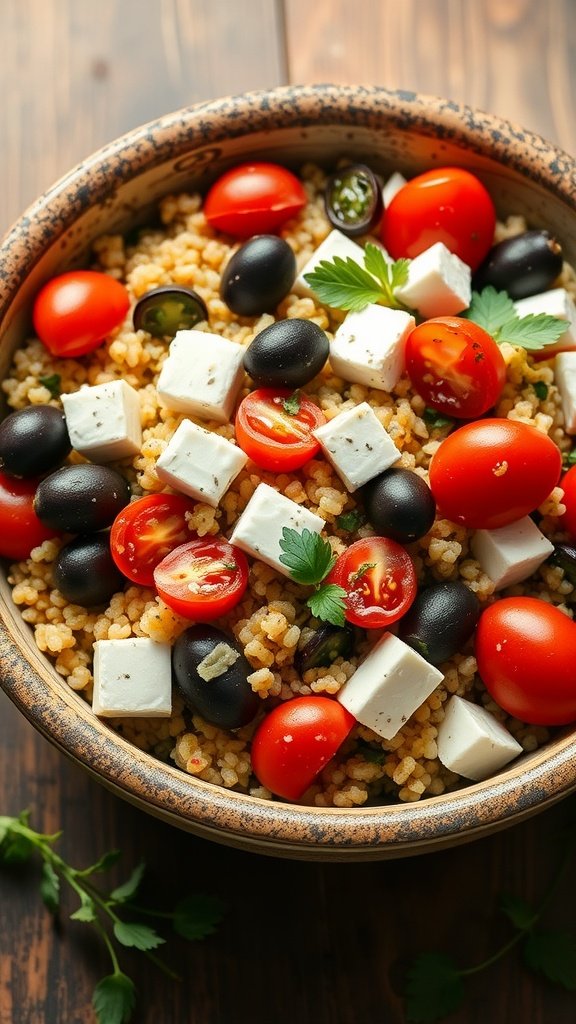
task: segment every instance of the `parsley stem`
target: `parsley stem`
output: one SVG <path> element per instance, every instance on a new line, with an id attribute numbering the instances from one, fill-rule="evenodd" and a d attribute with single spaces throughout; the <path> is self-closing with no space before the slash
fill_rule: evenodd
<path id="1" fill-rule="evenodd" d="M 92 923 L 97 932 L 98 932 L 106 947 L 110 957 L 113 966 L 114 974 L 120 974 L 122 973 L 117 955 L 110 937 L 101 923 L 97 918 Z"/>

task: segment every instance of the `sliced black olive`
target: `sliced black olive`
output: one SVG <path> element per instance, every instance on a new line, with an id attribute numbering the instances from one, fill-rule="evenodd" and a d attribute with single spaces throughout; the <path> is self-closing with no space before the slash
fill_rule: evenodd
<path id="1" fill-rule="evenodd" d="M 221 280 L 220 297 L 233 312 L 241 316 L 256 316 L 273 310 L 288 293 L 294 282 L 296 274 L 296 261 L 292 249 L 284 239 L 274 235 L 257 235 L 245 242 L 233 255 L 226 266 Z"/>
<path id="2" fill-rule="evenodd" d="M 236 641 L 223 631 L 209 625 L 195 624 L 184 631 L 175 642 L 172 654 L 172 665 L 175 682 L 188 707 L 212 724 L 224 729 L 236 729 L 252 721 L 260 705 L 260 698 L 252 689 L 247 679 L 252 670 Z"/>
<path id="3" fill-rule="evenodd" d="M 494 246 L 474 275 L 472 284 L 475 291 L 481 291 L 484 287 L 491 285 L 498 290 L 505 290 L 513 300 L 534 295 L 549 288 L 562 270 L 563 258 L 561 246 L 550 235 L 547 231 L 532 230 L 502 241 Z"/>
<path id="4" fill-rule="evenodd" d="M 130 501 L 131 491 L 128 482 L 117 472 L 109 467 L 86 463 L 66 466 L 52 473 L 39 483 L 34 500 L 35 511 L 41 522 L 54 529 L 74 533 L 92 533 L 110 526 L 116 516 Z"/>
<path id="5" fill-rule="evenodd" d="M 436 505 L 430 489 L 423 479 L 412 471 L 399 468 L 392 468 L 371 479 L 361 490 L 368 520 L 379 534 L 404 543 L 408 543 L 425 535 L 433 524 L 436 511 Z"/>
<path id="6" fill-rule="evenodd" d="M 355 237 L 366 233 L 378 224 L 383 210 L 382 190 L 376 175 L 364 164 L 354 164 L 332 174 L 327 183 L 325 191 L 325 204 L 327 217 L 333 226 L 349 237 Z"/>
<path id="7" fill-rule="evenodd" d="M 136 304 L 133 313 L 133 323 L 136 330 L 144 330 L 156 338 L 173 338 L 178 331 L 192 328 L 197 324 L 208 319 L 208 310 L 202 298 L 194 290 L 174 285 L 167 285 L 153 289 L 140 298 Z"/>
<path id="8" fill-rule="evenodd" d="M 564 576 L 572 585 L 576 587 L 576 546 L 565 544 L 558 544 L 554 546 L 554 551 L 550 557 L 550 562 L 560 567 L 564 570 Z"/>
<path id="9" fill-rule="evenodd" d="M 476 626 L 480 612 L 480 604 L 475 594 L 461 581 L 450 581 L 431 585 L 420 592 L 407 613 L 399 622 L 399 635 L 402 640 L 417 651 L 421 656 L 434 665 L 438 665 L 459 651 L 472 634 Z"/>
<path id="10" fill-rule="evenodd" d="M 353 651 L 355 640 L 355 633 L 352 627 L 348 626 L 340 627 L 325 623 L 319 627 L 296 654 L 294 660 L 295 669 L 301 674 L 312 668 L 330 665 L 338 657 L 348 657 Z"/>
<path id="11" fill-rule="evenodd" d="M 328 357 L 329 351 L 329 342 L 326 334 L 320 327 L 311 321 L 297 318 L 291 318 L 277 321 L 259 333 L 250 344 L 244 356 L 244 368 L 256 385 L 264 387 L 283 387 L 296 388 L 301 387 L 314 378 L 322 369 Z"/>
<path id="12" fill-rule="evenodd" d="M 53 577 L 55 586 L 69 602 L 87 607 L 107 603 L 114 593 L 123 590 L 126 580 L 114 563 L 110 550 L 109 537 L 106 532 L 92 535 L 77 537 L 62 547 L 53 565 Z"/>
<path id="13" fill-rule="evenodd" d="M 0 468 L 10 475 L 24 478 L 38 476 L 51 471 L 61 464 L 71 450 L 71 445 L 64 413 L 56 407 L 46 404 L 25 407 L 8 415 L 0 424 Z"/>

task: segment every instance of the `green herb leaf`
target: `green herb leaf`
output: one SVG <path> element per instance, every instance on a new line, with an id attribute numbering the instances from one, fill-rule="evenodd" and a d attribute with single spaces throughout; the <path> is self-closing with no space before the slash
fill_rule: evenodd
<path id="1" fill-rule="evenodd" d="M 175 909 L 173 917 L 173 925 L 176 932 L 184 938 L 193 941 L 202 939 L 209 935 L 214 933 L 225 915 L 226 909 L 224 902 L 217 897 L 203 894 L 193 894 L 179 903 Z"/>
<path id="2" fill-rule="evenodd" d="M 110 895 L 112 899 L 117 902 L 125 902 L 135 895 L 141 883 L 145 870 L 145 862 L 140 862 L 132 872 L 127 881 L 113 890 Z"/>
<path id="3" fill-rule="evenodd" d="M 460 972 L 451 957 L 442 953 L 426 953 L 417 957 L 408 972 L 405 996 L 408 1021 L 423 1023 L 435 1021 L 453 1012 L 462 1004 L 464 996 L 464 988 Z"/>
<path id="4" fill-rule="evenodd" d="M 296 390 L 282 402 L 283 410 L 289 415 L 295 416 L 300 412 L 301 402 L 300 392 Z"/>
<path id="5" fill-rule="evenodd" d="M 336 517 L 336 526 L 340 529 L 350 532 L 354 532 L 360 528 L 366 521 L 366 516 L 357 509 L 352 509 Z"/>
<path id="6" fill-rule="evenodd" d="M 142 951 L 153 950 L 165 942 L 165 940 L 149 926 L 133 922 L 114 921 L 114 934 L 117 940 L 123 945 L 129 947 L 134 947 Z"/>
<path id="7" fill-rule="evenodd" d="M 548 395 L 549 391 L 548 385 L 543 381 L 538 380 L 532 383 L 533 390 L 534 390 L 537 396 L 541 401 L 546 399 Z"/>
<path id="8" fill-rule="evenodd" d="M 440 429 L 449 426 L 453 426 L 454 420 L 445 416 L 436 410 L 431 408 L 427 407 L 424 412 L 423 418 L 428 427 L 432 429 Z"/>
<path id="9" fill-rule="evenodd" d="M 333 584 L 325 584 L 317 589 L 315 593 L 307 600 L 307 604 L 314 616 L 335 626 L 343 626 L 345 622 L 345 603 L 346 591 L 340 586 Z"/>
<path id="10" fill-rule="evenodd" d="M 288 527 L 283 527 L 280 545 L 283 553 L 280 557 L 280 562 L 290 568 L 290 574 L 295 581 L 307 585 L 313 585 L 321 582 L 329 572 L 335 561 L 335 557 L 328 542 L 319 535 L 305 528 L 300 532 Z"/>
<path id="11" fill-rule="evenodd" d="M 105 853 L 93 864 L 83 869 L 74 871 L 77 877 L 88 877 L 95 873 L 104 872 L 117 863 L 121 856 L 121 850 L 113 850 Z"/>
<path id="12" fill-rule="evenodd" d="M 129 977 L 118 971 L 101 980 L 96 987 L 93 996 L 93 1005 L 97 1018 L 98 1024 L 127 1024 L 135 1007 L 136 997 L 134 984 Z"/>
<path id="13" fill-rule="evenodd" d="M 86 923 L 90 923 L 96 920 L 96 911 L 94 902 L 88 894 L 81 890 L 79 896 L 80 894 L 81 905 L 76 911 L 70 914 L 71 919 Z"/>
<path id="14" fill-rule="evenodd" d="M 34 852 L 34 845 L 31 840 L 24 836 L 14 832 L 9 828 L 6 833 L 0 849 L 0 862 L 6 864 L 11 864 L 22 863 L 29 859 Z"/>
<path id="15" fill-rule="evenodd" d="M 351 584 L 355 582 L 367 573 L 372 568 L 376 567 L 377 563 L 373 562 L 363 562 L 358 568 L 349 578 L 349 581 Z"/>
<path id="16" fill-rule="evenodd" d="M 536 916 L 534 910 L 523 900 L 511 894 L 503 893 L 500 900 L 500 906 L 502 910 L 516 929 L 520 930 L 527 930 L 534 923 Z"/>
<path id="17" fill-rule="evenodd" d="M 375 278 L 350 257 L 344 258 L 336 256 L 331 260 L 322 260 L 312 272 L 304 275 L 305 279 L 321 301 L 327 305 L 339 309 L 359 312 L 371 303 L 377 303 L 382 297 L 382 290 Z"/>
<path id="18" fill-rule="evenodd" d="M 391 305 L 397 305 L 393 295 L 394 289 L 398 288 L 405 284 L 408 278 L 409 259 L 402 258 L 396 261 L 387 261 L 381 248 L 371 243 L 367 243 L 364 252 L 364 261 L 365 269 L 380 281 L 387 298 Z"/>
<path id="19" fill-rule="evenodd" d="M 53 398 L 58 398 L 61 393 L 60 387 L 61 385 L 61 376 L 56 373 L 51 375 L 45 376 L 39 378 L 39 383 L 46 387 Z"/>
<path id="20" fill-rule="evenodd" d="M 558 931 L 535 931 L 528 936 L 524 943 L 524 955 L 527 966 L 532 970 L 541 973 L 551 982 L 572 991 L 576 990 L 576 937 L 569 933 Z"/>
<path id="21" fill-rule="evenodd" d="M 386 752 L 381 747 L 377 748 L 365 741 L 359 740 L 356 748 L 356 752 L 361 755 L 363 759 L 369 763 L 378 764 L 383 764 L 386 759 Z"/>
<path id="22" fill-rule="evenodd" d="M 506 292 L 497 290 L 491 285 L 484 288 L 480 293 L 473 292 L 469 309 L 460 315 L 469 319 L 485 329 L 490 335 L 495 336 L 504 324 L 517 316 L 513 301 Z"/>
<path id="23" fill-rule="evenodd" d="M 563 453 L 562 461 L 564 467 L 570 467 L 576 464 L 576 447 L 567 452 Z"/>
<path id="24" fill-rule="evenodd" d="M 50 861 L 44 861 L 42 871 L 40 886 L 40 892 L 43 902 L 51 913 L 54 914 L 58 911 L 60 895 L 60 880 Z"/>
<path id="25" fill-rule="evenodd" d="M 505 323 L 501 328 L 497 339 L 498 343 L 505 342 L 522 347 L 528 350 L 538 350 L 548 345 L 554 344 L 565 332 L 567 328 L 566 322 L 558 318 L 544 314 L 535 315 L 531 314 L 521 318 L 517 317 Z"/>

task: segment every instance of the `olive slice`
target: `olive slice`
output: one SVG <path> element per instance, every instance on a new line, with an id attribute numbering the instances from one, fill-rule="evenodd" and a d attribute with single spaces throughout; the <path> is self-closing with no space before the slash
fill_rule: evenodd
<path id="1" fill-rule="evenodd" d="M 354 631 L 351 626 L 338 627 L 327 623 L 320 626 L 296 654 L 294 662 L 297 671 L 301 674 L 313 668 L 330 665 L 338 657 L 346 657 L 352 653 L 355 639 Z"/>
<path id="2" fill-rule="evenodd" d="M 576 547 L 568 544 L 558 544 L 554 546 L 554 551 L 550 558 L 550 562 L 555 565 L 563 569 L 565 578 L 574 586 L 576 586 Z"/>
<path id="3" fill-rule="evenodd" d="M 354 164 L 337 171 L 329 177 L 325 190 L 325 205 L 327 217 L 333 226 L 349 237 L 355 237 L 366 233 L 376 226 L 381 217 L 383 209 L 382 191 L 376 175 L 364 164 Z"/>
<path id="4" fill-rule="evenodd" d="M 192 328 L 197 324 L 208 319 L 208 310 L 202 298 L 191 289 L 170 285 L 159 287 L 148 292 L 138 300 L 133 312 L 133 322 L 135 330 L 144 330 L 156 338 L 173 338 L 178 331 Z"/>

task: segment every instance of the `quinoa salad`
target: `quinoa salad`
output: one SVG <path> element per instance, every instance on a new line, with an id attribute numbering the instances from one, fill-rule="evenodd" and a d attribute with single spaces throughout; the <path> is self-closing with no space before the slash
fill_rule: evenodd
<path id="1" fill-rule="evenodd" d="M 505 420 L 532 429 L 552 443 L 565 467 L 573 444 L 556 367 L 561 343 L 536 352 L 504 339 L 498 346 L 503 364 L 495 401 L 477 414 L 458 413 L 422 394 L 403 362 L 390 387 L 345 377 L 339 360 L 323 357 L 312 379 L 279 388 L 288 415 L 299 414 L 304 398 L 323 414 L 315 429 L 327 439 L 298 468 L 263 468 L 239 443 L 237 412 L 242 402 L 264 385 L 250 375 L 250 356 L 236 374 L 230 409 L 213 416 L 183 409 L 174 385 L 158 389 L 160 374 L 178 347 L 199 331 L 207 348 L 215 337 L 241 346 L 244 353 L 275 324 L 306 321 L 325 336 L 329 354 L 350 317 L 363 317 L 365 311 L 328 304 L 302 276 L 333 232 L 369 253 L 393 248 L 379 231 L 381 209 L 357 232 L 341 230 L 326 210 L 328 172 L 308 164 L 297 174 L 304 200 L 279 223 L 233 232 L 199 193 L 169 195 L 160 202 L 157 223 L 127 235 L 105 235 L 94 243 L 90 268 L 125 286 L 130 306 L 98 345 L 79 355 L 57 354 L 36 335 L 18 349 L 2 387 L 10 412 L 47 405 L 62 412 L 64 398 L 120 380 L 135 391 L 141 436 L 130 455 L 93 457 L 75 447 L 61 459 L 65 466 L 99 465 L 118 472 L 129 486 L 123 505 L 150 495 L 186 494 L 185 533 L 177 542 L 237 542 L 247 565 L 247 577 L 233 605 L 208 618 L 208 627 L 230 638 L 217 652 L 216 678 L 244 658 L 245 722 L 223 726 L 217 713 L 211 720 L 172 678 L 169 701 L 150 713 L 113 714 L 101 693 L 93 709 L 132 744 L 206 782 L 266 799 L 283 798 L 321 807 L 352 807 L 433 797 L 487 775 L 470 752 L 476 743 L 509 750 L 487 774 L 546 743 L 553 729 L 576 718 L 576 714 L 534 715 L 531 722 L 502 708 L 480 674 L 474 624 L 502 601 L 531 598 L 559 612 L 571 630 L 573 585 L 570 568 L 557 554 L 572 550 L 560 471 L 551 471 L 551 486 L 509 520 L 479 524 L 453 516 L 439 481 L 431 520 L 422 535 L 392 542 L 405 552 L 416 584 L 406 600 L 406 610 L 426 587 L 458 582 L 479 608 L 455 652 L 430 662 L 405 634 L 402 611 L 386 626 L 347 617 L 339 626 L 311 600 L 323 581 L 302 582 L 288 566 L 258 555 L 260 549 L 239 524 L 262 484 L 312 518 L 287 518 L 285 525 L 327 541 L 332 562 L 323 583 L 343 583 L 334 564 L 351 546 L 387 534 L 371 520 L 368 484 L 383 470 L 406 470 L 429 488 L 431 463 L 446 441 L 479 424 Z M 126 578 L 100 603 L 73 601 L 58 586 L 55 565 L 75 532 L 53 524 L 36 499 L 36 512 L 52 534 L 38 539 L 27 556 L 4 551 L 13 601 L 64 682 L 93 704 L 96 643 L 145 639 L 172 653 L 190 628 L 206 622 L 200 610 L 183 616 L 181 603 L 167 600 L 161 586 Z M 346 716 L 329 756 L 324 752 L 303 788 L 275 787 L 266 769 L 257 773 L 252 762 L 253 737 L 292 698 L 326 698 Z M 243 455 L 210 501 L 178 489 L 176 471 L 165 455 L 179 427 L 190 423 L 208 431 Z M 380 643 L 392 636 L 402 647 L 396 663 L 421 679 L 423 699 L 405 710 L 404 697 L 398 697 L 398 729 L 376 730 L 374 706 L 387 668 L 366 681 L 370 696 L 344 698 L 345 688 Z M 354 467 L 331 448 L 330 423 L 360 409 L 374 419 L 393 455 L 365 480 L 345 483 Z M 258 273 L 270 296 L 261 304 L 226 301 L 230 262 L 254 237 L 282 239 L 295 258 L 295 272 L 272 257 Z M 150 328 L 152 321 L 134 317 L 136 305 L 157 288 L 191 289 L 202 302 L 198 321 L 175 337 Z M 494 535 L 528 517 L 539 535 L 542 552 L 521 580 L 520 555 L 510 559 L 499 583 L 485 550 Z M 470 306 L 469 295 L 455 308 L 427 312 L 428 297 L 417 305 L 428 278 L 408 280 L 402 266 L 396 306 L 369 304 L 413 319 L 395 347 L 395 359 L 408 333 L 435 317 L 456 317 Z M 487 719 L 477 724 L 478 734 L 463 740 L 463 759 L 445 734 L 446 758 L 439 757 L 439 737 L 450 704 L 454 716 L 463 712 L 454 697 L 490 714 L 490 722 L 506 731 L 492 739 Z M 513 214 L 491 226 L 488 248 L 523 236 L 532 226 Z M 542 292 L 576 298 L 576 275 L 563 260 Z M 439 269 L 441 281 L 451 293 L 461 291 L 461 268 Z M 326 656 L 308 657 L 323 630 L 333 643 Z M 384 198 L 384 222 L 405 183 L 399 180 Z M 337 245 L 325 250 L 325 261 L 345 262 L 351 251 Z M 215 685 L 203 655 L 194 662 L 208 688 Z M 368 553 L 353 577 L 371 572 L 375 564 Z M 98 647 L 101 673 L 115 648 Z M 110 521 L 93 535 L 108 544 Z M 72 403 L 64 406 L 70 429 L 76 413 Z M 306 359 L 296 347 L 294 362 Z"/>

